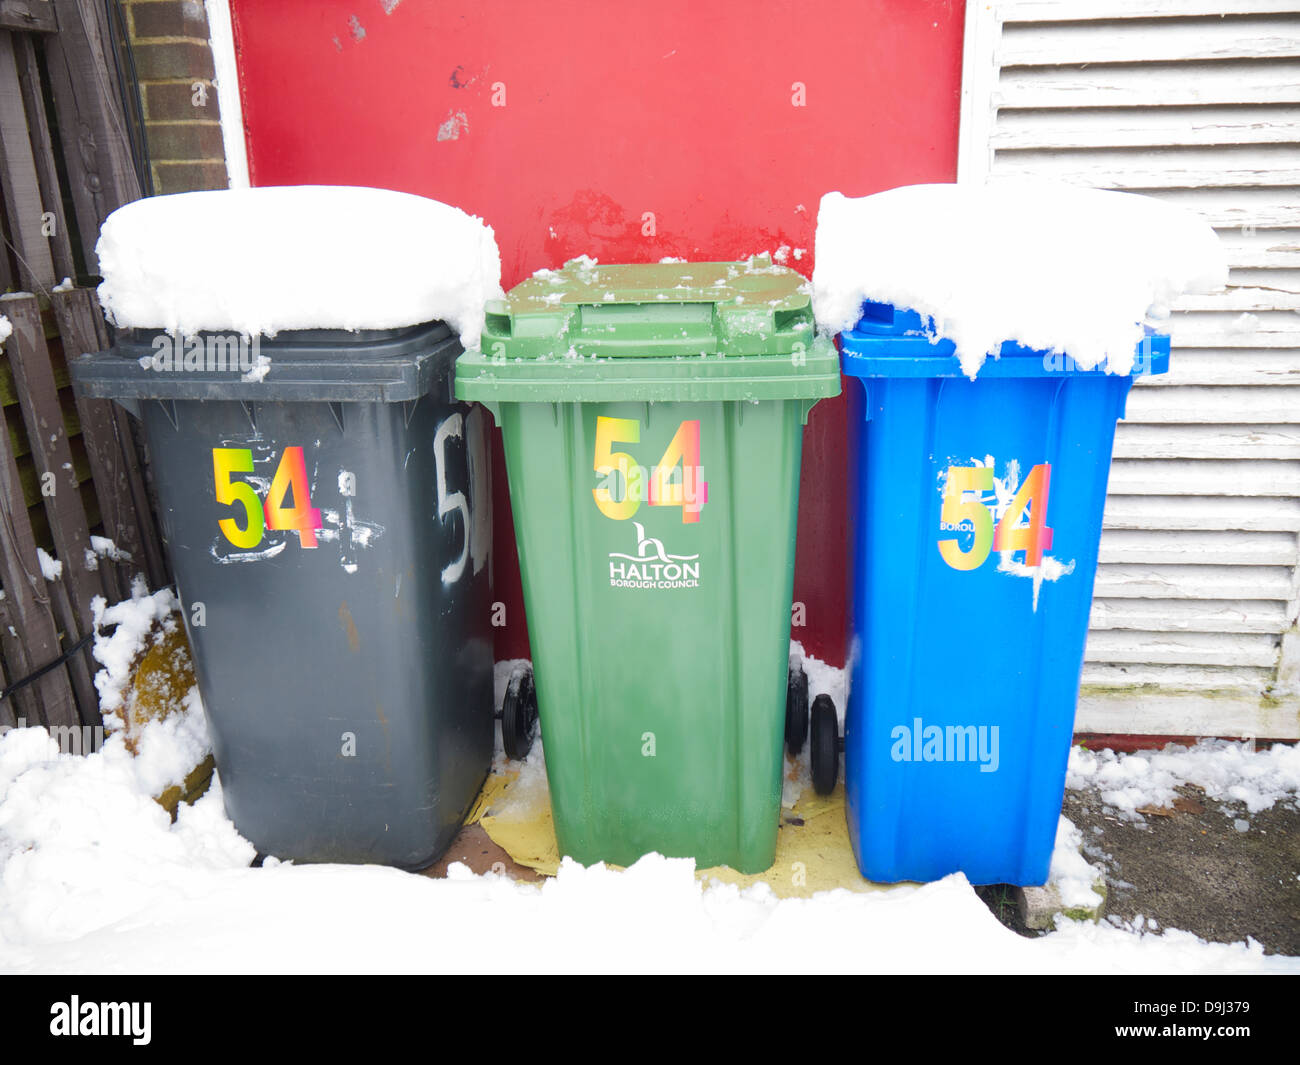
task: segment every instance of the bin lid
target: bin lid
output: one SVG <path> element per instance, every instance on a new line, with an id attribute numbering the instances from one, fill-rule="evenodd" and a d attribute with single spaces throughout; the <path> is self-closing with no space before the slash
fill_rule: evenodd
<path id="1" fill-rule="evenodd" d="M 561 270 L 543 271 L 512 289 L 504 300 L 488 302 L 480 351 L 469 351 L 457 361 L 457 397 L 485 402 L 574 402 L 619 400 L 682 401 L 793 399 L 814 400 L 839 394 L 839 363 L 829 339 L 815 335 L 809 285 L 804 277 L 763 255 L 736 262 L 634 264 L 601 266 L 586 258 L 569 261 Z"/>
<path id="2" fill-rule="evenodd" d="M 915 311 L 885 303 L 867 301 L 862 304 L 862 314 L 854 327 L 839 334 L 843 373 L 858 377 L 964 377 L 953 341 L 938 335 L 934 320 Z M 998 357 L 985 360 L 978 373 L 979 378 L 1032 377 L 1053 377 L 1065 374 L 1094 376 L 1129 376 L 1108 374 L 1104 364 L 1086 370 L 1076 365 L 1067 353 L 1028 348 L 1014 341 L 1003 342 Z M 1130 376 L 1162 374 L 1168 371 L 1170 337 L 1145 327 L 1143 339 L 1135 346 L 1136 356 Z"/>
<path id="3" fill-rule="evenodd" d="M 431 322 L 404 328 L 364 330 L 295 330 L 268 337 L 203 332 L 190 336 L 173 336 L 161 330 L 136 329 L 119 331 L 111 349 L 69 359 L 69 369 L 76 391 L 83 396 L 123 401 L 158 400 L 229 400 L 283 402 L 406 402 L 425 396 L 440 376 L 447 383 L 462 345 L 444 322 Z"/>
<path id="4" fill-rule="evenodd" d="M 562 269 L 542 271 L 513 288 L 503 300 L 488 300 L 482 343 L 483 353 L 507 358 L 622 357 L 666 357 L 680 355 L 785 355 L 810 342 L 814 329 L 809 283 L 802 276 L 762 255 L 742 262 L 629 264 L 602 266 L 585 257 L 569 261 Z"/>

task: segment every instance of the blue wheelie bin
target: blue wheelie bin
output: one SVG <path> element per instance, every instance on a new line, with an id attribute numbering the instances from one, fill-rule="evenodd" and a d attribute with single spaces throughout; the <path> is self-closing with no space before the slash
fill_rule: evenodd
<path id="1" fill-rule="evenodd" d="M 1061 805 L 1088 625 L 1114 433 L 1135 375 L 1167 371 L 1169 337 L 1151 333 L 1140 343 L 1132 375 L 1080 370 L 1067 356 L 1004 343 L 999 358 L 988 358 L 974 381 L 963 376 L 951 341 L 934 338 L 932 321 L 888 304 L 866 303 L 856 327 L 841 334 L 842 371 L 860 384 L 847 386 L 850 404 L 852 544 L 850 682 L 845 731 L 846 799 L 850 836 L 862 874 L 873 882 L 930 881 L 961 870 L 972 883 L 1043 884 L 1047 877 Z"/>

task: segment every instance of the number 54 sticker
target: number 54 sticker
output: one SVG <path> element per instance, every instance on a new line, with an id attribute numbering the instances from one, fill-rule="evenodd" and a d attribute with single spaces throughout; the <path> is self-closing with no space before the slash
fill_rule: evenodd
<path id="1" fill-rule="evenodd" d="M 938 539 L 939 552 L 948 566 L 963 571 L 973 570 L 985 563 L 992 549 L 1001 552 L 1025 551 L 1025 566 L 1040 566 L 1045 551 L 1052 546 L 1053 532 L 1046 524 L 1051 472 L 1051 464 L 1043 463 L 1033 467 L 995 527 L 992 512 L 982 500 L 983 494 L 994 489 L 994 470 L 988 466 L 950 466 L 947 471 L 940 517 L 941 528 L 946 531 L 960 531 L 968 523 L 973 534 L 970 547 L 963 551 L 956 537 Z M 1020 520 L 1028 510 L 1028 524 L 1021 526 Z"/>
<path id="2" fill-rule="evenodd" d="M 245 550 L 257 547 L 264 538 L 265 529 L 298 531 L 302 548 L 317 548 L 316 530 L 322 529 L 320 510 L 312 508 L 303 450 L 301 446 L 285 447 L 264 504 L 252 484 L 231 478 L 236 473 L 250 474 L 255 471 L 251 448 L 213 448 L 215 498 L 217 503 L 240 507 L 244 510 L 243 522 L 234 517 L 219 519 L 219 526 L 228 541 L 236 547 Z M 286 498 L 292 493 L 293 506 L 286 506 Z"/>
<path id="3" fill-rule="evenodd" d="M 599 511 L 613 520 L 626 520 L 635 515 L 642 502 L 659 507 L 680 507 L 683 523 L 699 523 L 701 510 L 708 499 L 708 484 L 703 479 L 699 420 L 685 420 L 680 423 L 658 464 L 649 470 L 638 465 L 629 453 L 612 450 L 616 443 L 636 444 L 640 442 L 640 421 L 615 417 L 597 416 L 593 468 L 606 482 L 591 490 Z M 615 500 L 608 481 L 615 472 L 624 484 L 622 500 Z M 681 480 L 673 481 L 672 476 L 679 463 L 682 469 Z"/>

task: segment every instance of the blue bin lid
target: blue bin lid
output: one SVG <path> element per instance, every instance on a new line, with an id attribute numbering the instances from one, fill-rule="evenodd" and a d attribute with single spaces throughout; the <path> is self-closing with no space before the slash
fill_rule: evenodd
<path id="1" fill-rule="evenodd" d="M 855 327 L 840 334 L 841 361 L 844 374 L 859 377 L 965 377 L 955 353 L 954 341 L 936 335 L 934 320 L 913 310 L 886 303 L 866 301 Z M 1075 375 L 1108 376 L 1103 364 L 1087 371 L 1077 366 L 1068 354 L 1028 348 L 1009 340 L 1002 345 L 999 358 L 987 358 L 979 372 L 979 378 L 1016 377 L 1052 377 L 1064 373 Z M 1145 328 L 1145 336 L 1137 347 L 1132 376 L 1166 373 L 1168 369 L 1170 336 Z"/>

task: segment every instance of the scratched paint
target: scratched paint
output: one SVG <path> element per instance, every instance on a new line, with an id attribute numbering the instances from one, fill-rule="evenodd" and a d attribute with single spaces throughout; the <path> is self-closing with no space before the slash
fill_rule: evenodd
<path id="1" fill-rule="evenodd" d="M 458 139 L 463 132 L 468 132 L 468 119 L 465 111 L 455 111 L 450 113 L 438 128 L 436 138 L 439 142 Z"/>
<path id="2" fill-rule="evenodd" d="M 354 512 L 354 498 L 356 494 L 356 475 L 351 471 L 340 467 L 337 479 L 338 488 L 344 499 L 344 508 L 341 520 L 338 512 L 333 510 L 324 511 L 324 521 L 336 525 L 336 529 L 322 531 L 332 533 L 327 538 L 338 542 L 340 546 L 340 566 L 345 572 L 352 574 L 358 572 L 357 549 L 369 547 L 385 533 L 385 525 L 357 518 Z"/>
<path id="3" fill-rule="evenodd" d="M 238 563 L 263 561 L 277 556 L 283 552 L 287 546 L 287 541 L 282 541 L 259 551 L 239 552 L 224 554 L 218 548 L 227 541 L 220 535 L 213 540 L 209 553 L 217 562 L 224 565 Z"/>

